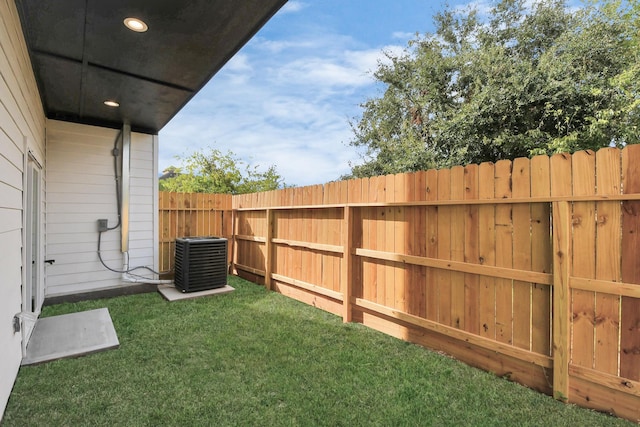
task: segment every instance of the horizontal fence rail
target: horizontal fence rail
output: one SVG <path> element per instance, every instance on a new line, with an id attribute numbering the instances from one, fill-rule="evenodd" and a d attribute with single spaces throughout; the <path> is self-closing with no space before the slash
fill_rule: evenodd
<path id="1" fill-rule="evenodd" d="M 232 272 L 280 293 L 389 334 L 437 350 L 566 401 L 608 412 L 638 422 L 640 418 L 640 263 L 636 262 L 640 247 L 640 175 L 633 166 L 640 164 L 640 146 L 628 146 L 624 150 L 606 149 L 483 164 L 322 184 L 232 197 Z"/>

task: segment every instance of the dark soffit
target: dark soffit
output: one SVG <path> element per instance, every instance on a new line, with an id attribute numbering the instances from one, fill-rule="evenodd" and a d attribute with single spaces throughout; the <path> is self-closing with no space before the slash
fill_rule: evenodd
<path id="1" fill-rule="evenodd" d="M 40 0 L 16 0 L 41 97 L 48 118 L 119 128 L 128 121 L 133 130 L 156 134 L 258 30 L 285 4 L 285 0 Z M 122 21 L 127 17 L 136 17 L 146 22 L 150 29 L 144 33 L 135 33 L 125 27 Z M 102 103 L 108 99 L 118 100 L 120 108 L 109 108 Z"/>

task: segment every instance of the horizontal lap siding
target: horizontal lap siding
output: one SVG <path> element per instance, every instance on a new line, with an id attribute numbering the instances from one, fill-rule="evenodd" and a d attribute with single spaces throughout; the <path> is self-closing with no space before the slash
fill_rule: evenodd
<path id="1" fill-rule="evenodd" d="M 109 129 L 49 120 L 48 124 L 47 157 L 47 199 L 48 203 L 47 222 L 47 258 L 56 260 L 55 264 L 47 267 L 47 297 L 124 286 L 119 273 L 109 271 L 100 264 L 97 254 L 97 219 L 106 218 L 110 228 L 118 224 L 115 183 L 112 151 L 118 131 Z M 154 232 L 153 228 L 156 205 L 154 201 L 154 137 L 150 135 L 133 133 L 131 140 L 129 228 L 129 266 L 133 267 L 141 265 L 154 267 Z M 118 270 L 123 268 L 123 256 L 120 249 L 120 228 L 102 233 L 101 252 L 105 263 L 111 268 Z M 143 269 L 135 272 L 151 277 Z"/>
<path id="2" fill-rule="evenodd" d="M 40 99 L 31 66 L 15 4 L 12 0 L 0 0 L 0 269 L 2 276 L 0 283 L 0 329 L 0 365 L 0 420 L 4 411 L 21 359 L 21 333 L 13 333 L 11 326 L 13 315 L 21 311 L 22 272 L 22 223 L 23 207 L 22 200 L 25 139 L 34 156 L 44 165 L 44 135 L 45 121 Z"/>
<path id="3" fill-rule="evenodd" d="M 131 140 L 131 167 L 129 223 L 129 267 L 144 266 L 149 266 L 153 268 L 155 251 L 154 244 L 154 216 L 157 209 L 156 194 L 154 182 L 154 136 L 145 134 L 133 133 Z M 135 270 L 136 274 L 151 278 L 154 278 L 153 274 L 147 270 Z"/>

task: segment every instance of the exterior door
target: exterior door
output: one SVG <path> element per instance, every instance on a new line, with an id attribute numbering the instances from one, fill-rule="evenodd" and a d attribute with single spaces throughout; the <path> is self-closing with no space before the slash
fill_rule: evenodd
<path id="1" fill-rule="evenodd" d="M 25 230 L 25 238 L 23 250 L 25 251 L 25 274 L 24 278 L 22 311 L 23 315 L 23 351 L 26 346 L 42 306 L 44 300 L 43 257 L 41 245 L 42 227 L 42 170 L 40 165 L 29 152 L 25 170 L 26 178 L 24 198 L 25 206 L 24 224 Z"/>

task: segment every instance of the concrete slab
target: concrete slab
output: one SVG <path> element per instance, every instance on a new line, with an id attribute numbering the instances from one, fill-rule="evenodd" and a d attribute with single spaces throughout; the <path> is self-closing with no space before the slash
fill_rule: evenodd
<path id="1" fill-rule="evenodd" d="M 68 357 L 77 357 L 119 347 L 119 343 L 116 332 L 107 308 L 103 308 L 94 310 L 38 319 L 26 350 L 26 355 L 22 361 L 22 365 L 29 365 L 47 362 Z"/>
<path id="2" fill-rule="evenodd" d="M 205 296 L 214 295 L 218 295 L 227 293 L 231 292 L 235 290 L 234 288 L 228 285 L 218 288 L 208 290 L 192 292 L 185 293 L 178 289 L 172 285 L 159 285 L 158 290 L 166 300 L 170 302 L 180 300 L 197 298 Z"/>

